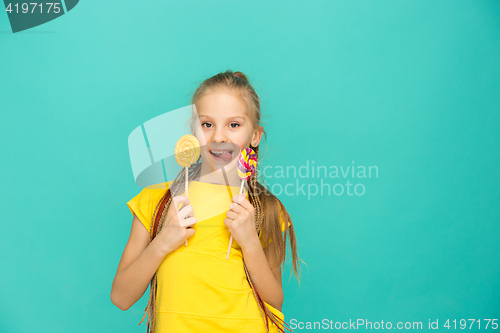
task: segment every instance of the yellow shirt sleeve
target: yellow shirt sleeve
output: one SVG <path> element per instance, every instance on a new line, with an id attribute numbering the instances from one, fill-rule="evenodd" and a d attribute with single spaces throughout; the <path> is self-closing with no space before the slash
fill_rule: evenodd
<path id="1" fill-rule="evenodd" d="M 131 213 L 136 215 L 142 223 L 147 230 L 150 231 L 150 228 L 154 211 L 158 203 L 161 198 L 165 193 L 166 189 L 164 187 L 163 189 L 145 188 L 138 194 L 129 201 L 127 203 L 128 208 L 130 209 Z"/>

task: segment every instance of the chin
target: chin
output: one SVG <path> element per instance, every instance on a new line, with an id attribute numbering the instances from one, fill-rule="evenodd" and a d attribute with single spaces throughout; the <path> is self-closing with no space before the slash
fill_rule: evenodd
<path id="1" fill-rule="evenodd" d="M 215 171 L 217 174 L 221 174 L 223 173 L 222 170 L 223 168 L 226 175 L 232 175 L 234 172 L 236 175 L 237 171 L 237 159 L 233 159 L 231 162 L 223 164 L 214 162 L 214 167 Z"/>

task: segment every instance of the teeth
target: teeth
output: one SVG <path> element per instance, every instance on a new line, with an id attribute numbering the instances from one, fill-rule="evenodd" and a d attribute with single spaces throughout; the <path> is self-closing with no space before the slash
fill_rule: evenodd
<path id="1" fill-rule="evenodd" d="M 217 151 L 215 150 L 210 151 L 215 154 L 222 154 L 227 152 L 231 152 L 230 151 L 224 150 Z"/>

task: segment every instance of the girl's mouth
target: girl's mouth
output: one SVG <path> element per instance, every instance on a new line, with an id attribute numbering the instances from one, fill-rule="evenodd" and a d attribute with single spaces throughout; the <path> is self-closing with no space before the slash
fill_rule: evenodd
<path id="1" fill-rule="evenodd" d="M 233 150 L 210 150 L 210 153 L 216 161 L 226 162 L 230 162 L 232 159 Z"/>

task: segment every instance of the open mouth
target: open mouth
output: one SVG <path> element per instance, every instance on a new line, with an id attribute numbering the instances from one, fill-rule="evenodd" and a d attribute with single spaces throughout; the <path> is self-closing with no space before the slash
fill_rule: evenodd
<path id="1" fill-rule="evenodd" d="M 232 160 L 232 158 L 233 150 L 210 150 L 210 154 L 214 157 L 215 160 L 224 162 L 228 162 Z"/>

